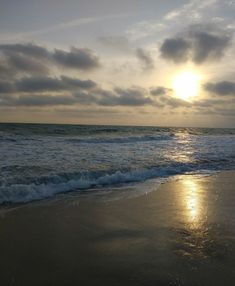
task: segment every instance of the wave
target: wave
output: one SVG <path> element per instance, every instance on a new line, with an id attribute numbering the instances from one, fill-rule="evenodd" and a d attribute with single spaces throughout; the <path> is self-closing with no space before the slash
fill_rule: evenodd
<path id="1" fill-rule="evenodd" d="M 167 140 L 171 140 L 174 136 L 174 134 L 169 134 L 171 135 L 155 135 L 135 136 L 129 136 L 119 137 L 99 138 L 82 138 L 84 139 L 73 138 L 67 139 L 67 142 L 76 143 L 96 144 L 102 143 L 106 144 L 113 143 L 130 143 L 139 142 L 154 141 Z"/>
<path id="2" fill-rule="evenodd" d="M 106 137 L 85 137 L 81 138 L 77 137 L 71 138 L 59 138 L 63 141 L 64 140 L 69 143 L 80 144 L 112 144 L 118 143 L 116 144 L 125 143 L 131 143 L 146 142 L 153 141 L 170 140 L 174 138 L 176 136 L 173 134 L 160 134 L 156 135 L 144 135 L 132 136 Z M 0 136 L 0 142 L 13 142 L 19 144 L 26 141 L 39 141 L 43 140 L 43 139 L 35 137 L 30 136 L 30 137 L 18 135 L 19 136 Z"/>
<path id="3" fill-rule="evenodd" d="M 0 204 L 11 203 L 22 203 L 49 198 L 57 194 L 75 191 L 79 191 L 97 188 L 101 188 L 115 186 L 123 186 L 124 184 L 142 182 L 149 179 L 157 178 L 162 179 L 181 174 L 198 172 L 209 173 L 220 169 L 215 166 L 209 169 L 207 164 L 204 166 L 192 163 L 186 164 L 181 163 L 169 166 L 161 166 L 136 170 L 119 170 L 111 172 L 93 172 L 73 173 L 69 174 L 67 173 L 48 176 L 44 176 L 32 179 L 26 178 L 17 182 L 5 184 L 0 184 Z"/>

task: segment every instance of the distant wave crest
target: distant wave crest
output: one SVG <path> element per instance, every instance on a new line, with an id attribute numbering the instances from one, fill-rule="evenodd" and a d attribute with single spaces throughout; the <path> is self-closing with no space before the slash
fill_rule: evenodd
<path id="1" fill-rule="evenodd" d="M 125 136 L 121 137 L 97 138 L 83 138 L 85 139 L 79 138 L 74 138 L 66 139 L 70 142 L 75 143 L 97 144 L 104 143 L 110 144 L 111 143 L 119 143 L 117 144 L 124 143 L 140 142 L 151 141 L 170 140 L 174 138 L 174 134 L 169 134 L 171 135 L 155 135 L 135 136 Z"/>

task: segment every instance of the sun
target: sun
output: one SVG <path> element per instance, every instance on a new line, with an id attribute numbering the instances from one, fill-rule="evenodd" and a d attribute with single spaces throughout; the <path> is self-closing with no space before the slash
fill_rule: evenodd
<path id="1" fill-rule="evenodd" d="M 198 91 L 198 85 L 199 77 L 196 73 L 189 71 L 188 71 L 177 75 L 174 80 L 173 83 L 173 89 L 175 92 L 176 96 L 184 100 L 188 100 L 193 97 L 197 95 Z"/>

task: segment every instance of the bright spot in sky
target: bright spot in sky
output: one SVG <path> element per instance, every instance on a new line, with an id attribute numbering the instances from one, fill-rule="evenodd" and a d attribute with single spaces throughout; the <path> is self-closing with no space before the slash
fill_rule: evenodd
<path id="1" fill-rule="evenodd" d="M 198 83 L 199 79 L 198 75 L 190 71 L 187 71 L 176 76 L 176 77 L 173 82 L 173 88 L 175 92 L 176 96 L 184 100 L 188 100 L 192 97 L 196 96 L 198 91 Z"/>

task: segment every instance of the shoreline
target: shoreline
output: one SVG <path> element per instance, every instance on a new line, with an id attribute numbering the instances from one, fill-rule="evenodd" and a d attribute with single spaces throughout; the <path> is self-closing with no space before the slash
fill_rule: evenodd
<path id="1" fill-rule="evenodd" d="M 51 195 L 47 197 L 44 197 L 23 202 L 5 202 L 0 204 L 0 212 L 5 210 L 9 210 L 22 207 L 33 204 L 46 204 L 55 201 L 70 199 L 93 199 L 102 198 L 102 200 L 118 200 L 128 198 L 133 198 L 144 195 L 144 194 L 155 191 L 164 184 L 172 181 L 176 181 L 181 179 L 181 177 L 188 176 L 198 177 L 200 178 L 206 176 L 213 176 L 220 173 L 227 172 L 235 172 L 235 170 L 222 170 L 220 171 L 216 170 L 210 171 L 196 173 L 198 172 L 171 175 L 171 176 L 151 178 L 141 181 L 133 182 L 117 185 L 109 185 L 98 187 L 60 192 Z"/>
<path id="2" fill-rule="evenodd" d="M 171 180 L 162 184 L 154 191 L 150 192 L 146 189 L 146 193 L 136 197 L 126 197 L 115 200 L 100 200 L 95 197 L 87 199 L 81 196 L 73 196 L 25 204 L 5 212 L 0 212 L 0 228 L 2 232 L 0 239 L 1 255 L 0 259 L 1 275 L 1 281 L 3 285 L 95 285 L 190 285 L 232 285 L 235 281 L 235 194 L 234 190 L 235 180 L 235 171 L 225 171 L 214 175 L 198 177 L 191 175 L 181 175 L 179 180 Z"/>

